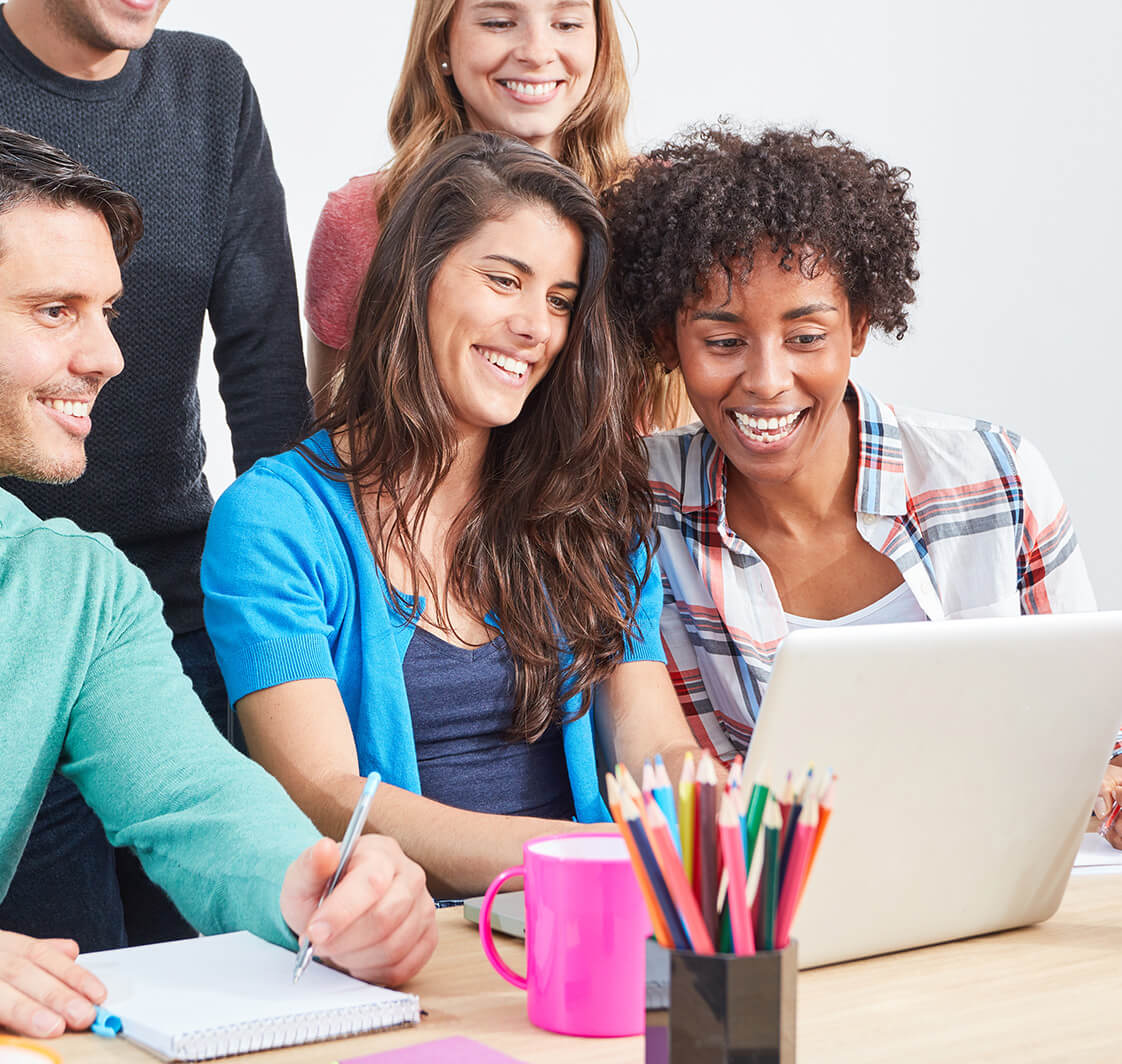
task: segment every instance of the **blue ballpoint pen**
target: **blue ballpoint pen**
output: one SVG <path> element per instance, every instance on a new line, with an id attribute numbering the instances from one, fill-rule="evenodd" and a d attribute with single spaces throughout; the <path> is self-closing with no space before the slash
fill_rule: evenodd
<path id="1" fill-rule="evenodd" d="M 345 870 L 366 821 L 370 806 L 381 779 L 380 774 L 374 771 L 368 776 L 341 843 L 339 861 L 336 870 L 323 891 L 316 906 L 317 910 L 334 889 Z M 301 935 L 293 975 L 293 984 L 298 981 L 308 966 L 312 958 L 312 944 Z"/>

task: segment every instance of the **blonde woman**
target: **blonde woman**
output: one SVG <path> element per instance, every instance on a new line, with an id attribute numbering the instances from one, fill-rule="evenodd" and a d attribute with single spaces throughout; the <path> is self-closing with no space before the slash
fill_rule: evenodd
<path id="1" fill-rule="evenodd" d="M 629 88 L 610 0 L 420 0 L 416 2 L 406 55 L 389 113 L 388 128 L 395 155 L 385 170 L 355 178 L 330 195 L 321 216 L 309 255 L 305 310 L 310 332 L 308 347 L 309 383 L 320 414 L 330 402 L 333 378 L 346 357 L 354 327 L 357 297 L 385 219 L 407 182 L 437 146 L 468 130 L 493 131 L 515 135 L 571 167 L 597 194 L 614 181 L 629 161 L 623 129 L 629 101 Z"/>

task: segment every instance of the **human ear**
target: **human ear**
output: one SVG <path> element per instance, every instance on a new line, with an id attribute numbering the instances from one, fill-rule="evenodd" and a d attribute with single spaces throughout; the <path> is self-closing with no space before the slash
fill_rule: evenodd
<path id="1" fill-rule="evenodd" d="M 851 327 L 852 331 L 851 357 L 856 358 L 862 353 L 867 339 L 870 326 L 870 320 L 867 311 L 854 309 L 852 315 Z"/>

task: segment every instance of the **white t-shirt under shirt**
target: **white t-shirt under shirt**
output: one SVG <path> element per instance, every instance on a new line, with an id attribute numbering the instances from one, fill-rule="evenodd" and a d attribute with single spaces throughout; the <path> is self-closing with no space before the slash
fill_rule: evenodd
<path id="1" fill-rule="evenodd" d="M 784 612 L 790 632 L 800 629 L 911 622 L 929 620 L 906 581 L 901 584 L 880 599 L 861 609 L 838 618 L 826 620 L 802 617 Z"/>

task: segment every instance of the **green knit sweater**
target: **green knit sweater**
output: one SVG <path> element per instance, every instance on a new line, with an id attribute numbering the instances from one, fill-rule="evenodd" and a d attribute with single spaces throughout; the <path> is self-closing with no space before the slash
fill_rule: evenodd
<path id="1" fill-rule="evenodd" d="M 144 577 L 104 536 L 84 533 L 67 520 L 40 521 L 13 496 L 0 489 L 0 898 L 5 894 L 54 767 L 73 780 L 104 825 L 111 844 L 135 849 L 150 876 L 168 892 L 188 920 L 205 934 L 245 928 L 282 945 L 294 941 L 279 912 L 279 887 L 288 864 L 318 836 L 273 778 L 236 752 L 215 730 L 181 670 L 157 597 Z"/>

